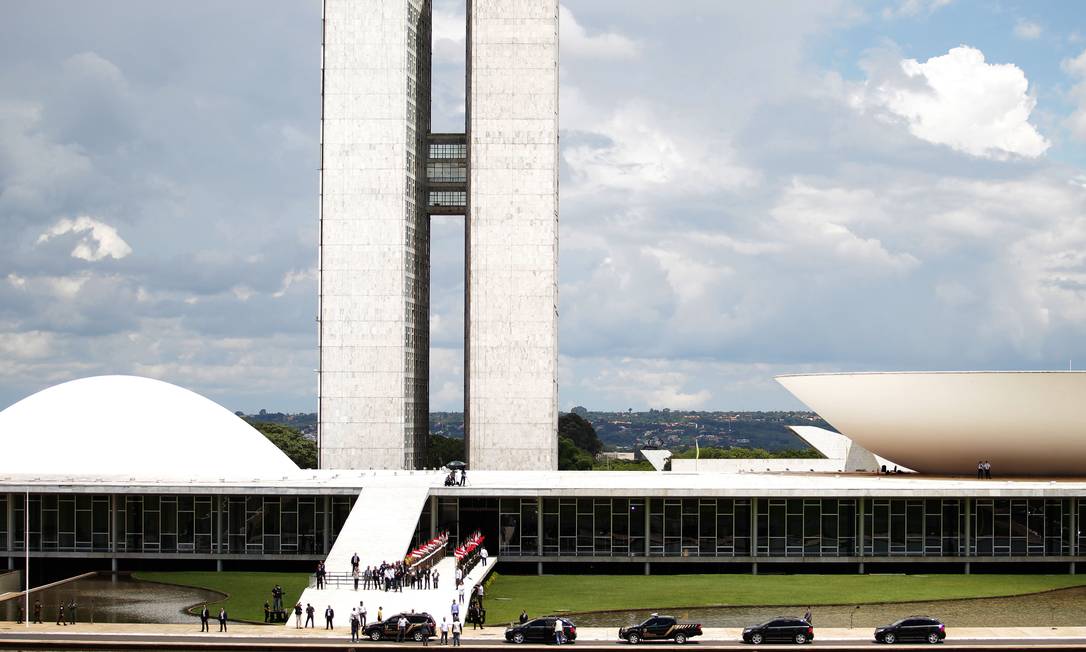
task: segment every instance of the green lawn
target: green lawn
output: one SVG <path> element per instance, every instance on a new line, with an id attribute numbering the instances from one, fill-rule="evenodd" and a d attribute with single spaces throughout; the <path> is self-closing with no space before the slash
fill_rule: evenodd
<path id="1" fill-rule="evenodd" d="M 284 590 L 284 607 L 292 607 L 298 599 L 308 582 L 308 574 L 303 572 L 282 573 L 248 572 L 134 572 L 133 577 L 141 580 L 206 588 L 224 593 L 229 596 L 226 600 L 208 605 L 214 617 L 218 612 L 219 605 L 224 603 L 231 620 L 244 620 L 264 622 L 263 605 L 265 601 L 271 603 L 271 588 L 278 583 Z"/>
<path id="2" fill-rule="evenodd" d="M 523 608 L 533 616 L 565 611 L 572 612 L 629 609 L 653 610 L 700 606 L 753 606 L 850 604 L 1006 596 L 1086 585 L 1086 576 L 1058 575 L 747 575 L 738 574 L 634 576 L 594 575 L 513 576 L 495 573 L 487 585 L 488 623 L 514 621 Z"/>

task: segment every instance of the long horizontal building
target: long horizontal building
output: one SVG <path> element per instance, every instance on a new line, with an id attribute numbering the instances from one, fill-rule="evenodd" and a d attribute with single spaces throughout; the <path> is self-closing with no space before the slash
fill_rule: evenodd
<path id="1" fill-rule="evenodd" d="M 1086 480 L 1067 477 L 1015 477 L 992 480 L 914 473 L 849 472 L 877 458 L 844 445 L 842 434 L 805 433 L 828 451 L 835 447 L 845 464 L 840 472 L 671 471 L 652 472 L 469 471 L 467 486 L 445 486 L 443 471 L 301 470 L 258 432 L 219 405 L 179 387 L 144 378 L 109 376 L 73 381 L 44 390 L 0 412 L 0 556 L 15 568 L 27 550 L 32 558 L 68 559 L 93 567 L 172 566 L 185 559 L 212 567 L 244 567 L 248 561 L 309 563 L 325 559 L 333 571 L 346 569 L 350 554 L 358 552 L 366 565 L 400 557 L 414 544 L 446 530 L 454 543 L 478 529 L 503 566 L 532 572 L 572 565 L 663 571 L 692 564 L 755 571 L 766 565 L 813 568 L 828 565 L 859 571 L 923 563 L 961 570 L 976 565 L 1019 563 L 1073 572 L 1086 547 L 1080 524 L 1086 513 Z"/>

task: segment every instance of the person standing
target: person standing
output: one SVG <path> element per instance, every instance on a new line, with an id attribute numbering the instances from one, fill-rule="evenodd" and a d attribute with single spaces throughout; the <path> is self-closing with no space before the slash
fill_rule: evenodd
<path id="1" fill-rule="evenodd" d="M 264 610 L 264 622 L 269 624 L 271 612 L 269 602 L 265 601 L 263 606 Z M 205 607 L 206 609 L 206 604 Z"/>
<path id="2" fill-rule="evenodd" d="M 278 612 L 283 610 L 282 598 L 283 596 L 283 591 L 280 585 L 276 584 L 272 590 L 273 598 L 273 610 Z"/>
<path id="3" fill-rule="evenodd" d="M 300 601 L 295 605 L 294 610 L 296 621 L 296 628 L 302 628 L 302 618 L 303 608 Z"/>
<path id="4" fill-rule="evenodd" d="M 200 614 L 201 626 L 201 632 L 210 632 L 209 625 L 210 613 L 206 603 L 202 607 Z M 267 619 L 267 605 L 265 602 L 265 607 L 266 617 Z"/>
<path id="5" fill-rule="evenodd" d="M 360 601 L 358 611 L 360 622 L 360 627 L 365 627 L 367 618 L 367 609 L 365 606 L 363 601 Z"/>
<path id="6" fill-rule="evenodd" d="M 62 625 L 67 626 L 67 623 L 65 619 L 64 610 L 64 605 L 60 604 L 58 607 L 57 620 L 56 625 Z"/>
<path id="7" fill-rule="evenodd" d="M 986 460 L 984 463 L 984 469 L 985 479 L 989 480 L 992 478 L 991 473 L 991 462 Z"/>
<path id="8" fill-rule="evenodd" d="M 441 645 L 448 645 L 448 638 L 449 626 L 446 618 L 444 616 L 440 625 L 440 635 L 441 633 L 440 642 Z"/>
<path id="9" fill-rule="evenodd" d="M 383 606 L 379 606 L 377 614 L 377 622 L 383 622 Z"/>
<path id="10" fill-rule="evenodd" d="M 484 585 L 480 584 L 476 590 L 479 608 L 483 608 L 483 601 L 485 593 Z"/>
<path id="11" fill-rule="evenodd" d="M 487 548 L 483 547 L 480 554 L 482 565 L 484 567 L 486 567 L 489 554 Z"/>
<path id="12" fill-rule="evenodd" d="M 811 608 L 812 607 L 808 606 L 802 619 L 807 622 L 809 625 L 812 624 L 812 613 Z"/>
<path id="13" fill-rule="evenodd" d="M 526 614 L 526 610 L 522 610 L 522 611 L 519 617 L 519 624 L 523 624 L 527 623 L 529 618 L 527 612 Z"/>
<path id="14" fill-rule="evenodd" d="M 224 607 L 221 607 L 218 615 L 218 619 L 220 627 L 219 632 L 227 632 L 227 620 L 228 618 L 227 613 Z"/>
<path id="15" fill-rule="evenodd" d="M 984 461 L 978 461 L 977 466 L 977 479 L 984 479 Z"/>
<path id="16" fill-rule="evenodd" d="M 311 604 L 307 602 L 305 610 L 306 617 L 304 627 L 305 628 L 315 627 L 315 608 Z"/>
<path id="17" fill-rule="evenodd" d="M 431 568 L 427 568 L 424 572 L 424 586 L 427 590 L 431 588 Z"/>
<path id="18" fill-rule="evenodd" d="M 564 623 L 560 618 L 556 618 L 555 621 L 554 631 L 555 641 L 557 645 L 561 645 L 565 642 L 564 629 Z"/>
<path id="19" fill-rule="evenodd" d="M 465 603 L 464 602 L 465 596 L 465 590 L 463 584 L 461 584 L 458 589 L 458 599 L 461 604 Z"/>
<path id="20" fill-rule="evenodd" d="M 424 621 L 421 626 L 423 638 L 422 639 L 423 646 L 428 646 L 429 639 L 434 633 L 430 627 L 429 621 Z"/>
<path id="21" fill-rule="evenodd" d="M 439 588 L 439 585 L 438 587 L 440 573 L 436 570 L 433 573 L 433 587 L 435 590 Z"/>
<path id="22" fill-rule="evenodd" d="M 460 622 L 454 620 L 452 626 L 453 646 L 460 646 L 460 642 L 462 627 Z"/>
<path id="23" fill-rule="evenodd" d="M 330 604 L 326 608 L 325 612 L 326 626 L 326 630 L 330 630 L 334 629 L 333 621 L 334 617 L 334 611 Z"/>
<path id="24" fill-rule="evenodd" d="M 17 607 L 18 611 L 17 612 L 17 624 L 22 624 L 24 619 L 25 613 L 24 607 L 22 602 L 19 602 Z"/>
<path id="25" fill-rule="evenodd" d="M 357 570 L 360 564 L 360 559 L 356 551 L 352 556 L 350 560 L 352 566 L 352 570 Z"/>
<path id="26" fill-rule="evenodd" d="M 451 616 L 453 622 L 458 622 L 459 620 L 460 606 L 454 599 L 451 606 Z"/>
<path id="27" fill-rule="evenodd" d="M 350 619 L 351 641 L 356 642 L 358 641 L 359 629 L 359 617 L 356 609 L 352 609 Z"/>
<path id="28" fill-rule="evenodd" d="M 456 569 L 455 578 L 456 582 L 456 586 L 460 586 L 463 581 L 463 571 L 458 565 Z"/>
<path id="29" fill-rule="evenodd" d="M 408 622 L 406 617 L 402 613 L 397 621 L 397 642 L 403 642 L 405 639 L 406 631 Z"/>
<path id="30" fill-rule="evenodd" d="M 75 625 L 77 621 L 77 603 L 74 598 L 69 604 L 68 609 L 69 624 Z"/>
<path id="31" fill-rule="evenodd" d="M 35 600 L 33 611 L 33 616 L 34 618 L 33 623 L 38 624 L 42 624 L 42 606 L 39 600 Z"/>

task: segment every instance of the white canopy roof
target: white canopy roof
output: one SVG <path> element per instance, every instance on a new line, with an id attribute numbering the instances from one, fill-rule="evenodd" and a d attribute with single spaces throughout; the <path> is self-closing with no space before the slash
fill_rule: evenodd
<path id="1" fill-rule="evenodd" d="M 267 476 L 298 471 L 298 467 L 267 438 L 231 412 L 203 396 L 163 381 L 133 376 L 97 376 L 63 383 L 33 394 L 0 412 L 0 472 L 9 474 L 146 475 L 154 474 L 198 476 L 249 474 Z"/>

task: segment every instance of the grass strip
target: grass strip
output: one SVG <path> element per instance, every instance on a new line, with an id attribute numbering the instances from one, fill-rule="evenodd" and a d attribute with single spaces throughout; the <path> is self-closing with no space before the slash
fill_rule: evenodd
<path id="1" fill-rule="evenodd" d="M 277 582 L 284 590 L 284 608 L 292 608 L 308 584 L 308 574 L 303 572 L 280 573 L 268 572 L 216 572 L 212 571 L 144 572 L 133 572 L 134 577 L 139 580 L 210 589 L 227 595 L 227 599 L 207 604 L 213 619 L 217 616 L 220 605 L 224 605 L 231 620 L 243 620 L 262 623 L 264 619 L 263 605 L 266 600 L 271 605 L 271 590 Z"/>

